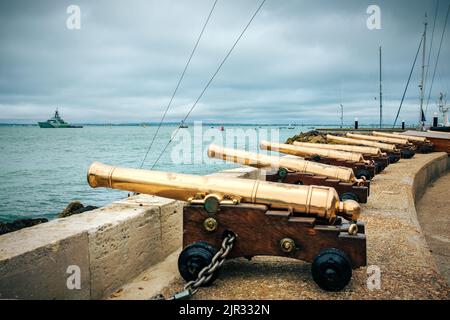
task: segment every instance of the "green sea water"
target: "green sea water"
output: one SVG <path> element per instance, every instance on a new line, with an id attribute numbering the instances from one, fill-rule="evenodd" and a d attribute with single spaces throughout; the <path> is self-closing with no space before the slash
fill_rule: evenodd
<path id="1" fill-rule="evenodd" d="M 86 182 L 87 169 L 93 161 L 99 161 L 107 164 L 139 168 L 153 135 L 156 130 L 155 126 L 142 127 L 138 126 L 86 126 L 81 129 L 44 129 L 28 126 L 0 126 L 0 221 L 9 221 L 17 219 L 42 217 L 53 219 L 72 201 L 79 200 L 85 205 L 102 206 L 119 199 L 127 197 L 128 192 L 106 189 L 92 189 Z M 277 130 L 279 141 L 283 142 L 287 138 L 307 129 L 300 127 L 293 129 L 263 126 L 225 126 L 225 131 L 221 131 L 216 127 L 212 128 L 208 125 L 196 129 L 203 132 L 194 136 L 194 126 L 180 130 L 177 137 L 192 137 L 188 139 L 174 140 L 169 146 L 154 169 L 161 170 L 202 175 L 237 166 L 218 160 L 206 163 L 192 157 L 192 161 L 180 162 L 176 151 L 185 147 L 192 152 L 201 150 L 203 156 L 211 140 L 211 134 L 223 138 L 223 144 L 228 143 L 226 136 L 228 131 L 241 129 L 247 133 L 253 130 L 258 137 L 271 139 L 271 130 Z M 162 126 L 143 168 L 150 168 L 177 127 L 173 126 Z M 250 142 L 244 141 L 248 148 Z"/>

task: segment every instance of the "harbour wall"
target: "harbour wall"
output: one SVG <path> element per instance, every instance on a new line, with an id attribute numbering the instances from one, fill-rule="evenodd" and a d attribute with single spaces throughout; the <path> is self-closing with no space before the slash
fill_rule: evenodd
<path id="1" fill-rule="evenodd" d="M 104 207 L 77 215 L 54 220 L 0 236 L 0 299 L 100 299 L 107 296 L 151 266 L 157 264 L 179 248 L 182 242 L 182 218 L 183 202 L 159 197 L 144 195 L 137 195 L 113 203 Z M 238 168 L 215 173 L 215 175 L 256 179 L 260 177 L 260 171 L 252 168 Z M 79 284 L 77 278 L 79 274 Z"/>

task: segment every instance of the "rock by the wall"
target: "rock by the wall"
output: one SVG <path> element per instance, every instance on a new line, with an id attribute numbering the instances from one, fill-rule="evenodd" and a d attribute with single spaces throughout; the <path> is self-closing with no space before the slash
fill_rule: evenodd
<path id="1" fill-rule="evenodd" d="M 0 235 L 19 230 L 25 228 L 29 227 L 42 223 L 48 222 L 48 219 L 44 218 L 36 218 L 34 219 L 21 219 L 10 222 L 4 223 L 0 222 Z"/>
<path id="2" fill-rule="evenodd" d="M 304 142 L 317 143 L 327 143 L 326 134 L 320 132 L 315 130 L 311 130 L 313 131 L 304 132 L 287 139 L 286 142 L 288 144 L 293 144 L 294 141 Z"/>
<path id="3" fill-rule="evenodd" d="M 77 201 L 72 201 L 58 216 L 59 218 L 63 218 L 68 217 L 72 215 L 81 213 L 92 210 L 96 209 L 99 207 L 88 205 L 89 206 L 84 206 L 81 202 Z"/>

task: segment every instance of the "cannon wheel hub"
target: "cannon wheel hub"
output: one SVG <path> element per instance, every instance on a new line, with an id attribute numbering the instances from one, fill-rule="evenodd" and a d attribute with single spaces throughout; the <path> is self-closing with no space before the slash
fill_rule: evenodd
<path id="1" fill-rule="evenodd" d="M 343 251 L 334 248 L 330 248 L 321 251 L 313 261 L 311 269 L 314 281 L 323 289 L 329 291 L 338 291 L 343 289 L 347 285 L 351 278 L 352 274 L 352 266 L 350 260 Z"/>

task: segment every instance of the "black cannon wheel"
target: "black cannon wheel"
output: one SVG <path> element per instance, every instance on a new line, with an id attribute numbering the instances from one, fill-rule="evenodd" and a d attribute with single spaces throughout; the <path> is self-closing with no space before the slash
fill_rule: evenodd
<path id="1" fill-rule="evenodd" d="M 358 197 L 355 193 L 351 192 L 346 192 L 340 195 L 340 200 L 342 201 L 349 200 L 353 200 L 359 202 L 359 198 Z"/>
<path id="2" fill-rule="evenodd" d="M 183 249 L 178 259 L 178 267 L 180 274 L 186 282 L 197 279 L 198 273 L 205 267 L 211 263 L 212 259 L 218 250 L 206 242 L 200 241 L 192 244 Z M 212 277 L 208 282 L 204 283 L 205 286 L 212 284 L 217 277 L 217 270 Z"/>
<path id="3" fill-rule="evenodd" d="M 376 173 L 379 173 L 383 171 L 383 167 L 382 164 L 381 164 L 377 162 L 375 162 L 375 169 Z"/>
<path id="4" fill-rule="evenodd" d="M 368 180 L 370 180 L 371 176 L 368 170 L 364 169 L 359 169 L 361 170 L 357 170 L 356 175 L 355 173 L 356 178 L 360 179 L 364 177 Z"/>
<path id="5" fill-rule="evenodd" d="M 415 152 L 411 150 L 406 149 L 401 151 L 401 157 L 405 159 L 409 159 L 413 157 L 415 154 Z"/>
<path id="6" fill-rule="evenodd" d="M 420 147 L 419 145 L 418 151 L 421 153 L 428 153 L 432 152 L 433 148 L 432 146 L 426 145 L 421 145 Z"/>
<path id="7" fill-rule="evenodd" d="M 390 154 L 392 155 L 387 156 L 389 157 L 389 162 L 391 163 L 395 163 L 399 161 L 399 158 L 397 156 Z"/>
<path id="8" fill-rule="evenodd" d="M 352 268 L 350 260 L 344 252 L 338 249 L 333 248 L 329 248 L 321 251 L 315 258 L 311 266 L 312 277 L 319 287 L 328 291 L 341 291 L 349 282 L 352 275 Z"/>
<path id="9" fill-rule="evenodd" d="M 288 174 L 288 170 L 285 168 L 279 168 L 278 171 L 278 177 L 283 180 Z"/>

